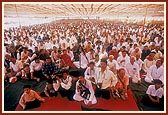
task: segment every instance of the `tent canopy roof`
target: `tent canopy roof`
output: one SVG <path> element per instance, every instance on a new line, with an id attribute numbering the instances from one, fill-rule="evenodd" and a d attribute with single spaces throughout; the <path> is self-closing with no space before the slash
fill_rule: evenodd
<path id="1" fill-rule="evenodd" d="M 115 17 L 119 16 L 126 17 L 133 17 L 135 16 L 140 17 L 144 17 L 147 13 L 147 16 L 154 17 L 164 17 L 164 4 L 160 3 L 161 4 L 139 4 L 141 3 L 135 4 L 124 4 L 120 3 L 114 4 L 112 2 L 110 3 L 95 3 L 91 2 L 93 3 L 81 3 L 83 4 L 77 3 L 54 3 L 50 4 L 42 3 L 36 4 L 38 3 L 29 4 L 31 3 L 9 4 L 4 4 L 4 16 L 7 17 L 34 17 L 43 18 L 48 17 L 46 18 L 57 17 L 82 17 L 86 16 L 91 17 L 89 16 L 100 17 L 110 17 L 108 16 Z"/>

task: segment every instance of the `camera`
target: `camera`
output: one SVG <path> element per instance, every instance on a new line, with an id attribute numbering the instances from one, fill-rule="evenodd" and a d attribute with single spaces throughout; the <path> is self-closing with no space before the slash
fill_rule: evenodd
<path id="1" fill-rule="evenodd" d="M 102 85 L 102 83 L 97 83 L 97 88 L 100 89 L 101 89 Z"/>

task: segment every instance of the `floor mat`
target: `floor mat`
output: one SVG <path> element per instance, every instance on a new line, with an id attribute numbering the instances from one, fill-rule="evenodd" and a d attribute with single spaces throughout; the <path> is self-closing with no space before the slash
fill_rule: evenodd
<path id="1" fill-rule="evenodd" d="M 142 79 L 142 83 L 140 84 L 136 84 L 130 83 L 129 89 L 128 92 L 129 99 L 126 101 L 120 100 L 122 99 L 117 100 L 117 101 L 113 99 L 107 100 L 100 98 L 96 99 L 98 100 L 98 103 L 95 105 L 89 108 L 87 107 L 81 107 L 81 104 L 78 102 L 72 101 L 68 101 L 68 99 L 66 98 L 59 97 L 59 96 L 54 98 L 50 100 L 46 99 L 47 100 L 46 102 L 41 104 L 41 107 L 33 109 L 33 110 L 38 111 L 44 110 L 49 111 L 63 111 L 61 110 L 70 111 L 83 111 L 81 110 L 88 111 L 109 111 L 107 110 L 114 111 L 139 111 L 137 110 L 144 111 L 155 111 L 159 110 L 161 111 L 164 109 L 159 109 L 147 107 L 143 105 L 142 104 L 140 101 L 142 97 L 145 93 L 149 84 L 145 83 Z M 39 83 L 35 82 L 37 81 L 32 81 L 20 80 L 13 84 L 6 84 L 4 87 L 4 109 L 5 111 L 9 111 L 22 110 L 21 107 L 19 108 L 18 104 L 20 97 L 23 92 L 23 91 L 22 87 L 26 84 L 30 84 L 31 85 L 33 90 L 37 91 L 42 92 L 45 86 L 45 82 L 47 81 L 42 81 Z"/>
<path id="2" fill-rule="evenodd" d="M 82 106 L 83 105 L 79 102 L 73 101 L 68 101 L 68 99 L 66 98 L 62 98 L 59 94 L 58 96 L 53 98 L 50 101 L 47 97 L 46 100 L 46 102 L 41 104 L 42 105 L 38 108 L 36 108 L 29 111 L 33 111 L 65 111 L 82 111 L 80 110 L 87 111 L 137 111 L 139 110 L 133 97 L 132 94 L 131 89 L 130 91 L 129 89 L 128 94 L 129 97 L 127 101 L 124 101 L 120 99 L 116 100 L 112 99 L 106 100 L 102 98 L 98 98 L 97 101 L 98 101 L 97 104 L 94 105 L 90 107 Z M 16 109 L 16 111 L 18 111 L 22 110 L 22 109 L 19 104 Z"/>
<path id="3" fill-rule="evenodd" d="M 126 101 L 120 100 L 122 99 L 115 100 L 112 98 L 108 100 L 102 98 L 98 98 L 97 101 L 98 101 L 96 105 L 93 105 L 93 106 L 89 108 L 85 106 L 85 107 L 82 108 L 87 109 L 91 109 L 95 110 L 99 109 L 97 110 L 101 109 L 104 110 L 119 111 L 137 111 L 139 110 L 137 106 L 136 101 L 135 101 L 131 90 L 128 90 L 128 97 L 129 97 Z"/>
<path id="4" fill-rule="evenodd" d="M 26 110 L 29 111 L 81 111 L 81 109 L 80 102 L 72 101 L 68 101 L 68 100 L 67 98 L 63 98 L 59 95 L 56 97 L 54 97 L 50 99 L 46 97 L 45 98 L 45 102 L 40 104 L 42 105 L 41 106 L 37 108 Z M 18 105 L 16 108 L 16 111 L 21 111 L 23 110 L 19 104 Z"/>
<path id="5" fill-rule="evenodd" d="M 139 109 L 139 110 L 144 111 L 164 111 L 164 107 L 156 108 L 146 106 L 141 103 L 142 96 L 143 97 L 146 93 L 146 91 L 148 87 L 150 84 L 144 81 L 144 77 L 143 79 L 142 77 L 141 82 L 140 84 L 136 84 L 131 82 L 129 84 L 129 88 L 131 89 L 134 96 L 136 100 L 137 105 Z"/>
<path id="6" fill-rule="evenodd" d="M 44 90 L 45 84 L 46 81 L 42 81 L 39 83 L 38 83 L 35 81 L 20 80 L 14 83 L 15 84 L 7 83 L 4 87 L 4 110 L 7 111 L 14 111 L 19 101 L 20 97 L 23 92 L 23 86 L 27 84 L 31 85 L 32 89 L 36 91 L 42 92 Z"/>

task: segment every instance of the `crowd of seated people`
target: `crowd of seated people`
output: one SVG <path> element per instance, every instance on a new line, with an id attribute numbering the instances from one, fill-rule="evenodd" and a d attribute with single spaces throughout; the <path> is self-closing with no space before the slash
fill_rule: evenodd
<path id="1" fill-rule="evenodd" d="M 44 91 L 43 95 L 50 97 L 50 93 L 48 93 L 51 87 L 55 95 L 58 91 L 62 95 L 68 95 L 69 100 L 84 101 L 85 104 L 94 104 L 98 101 L 95 99 L 101 97 L 109 100 L 111 93 L 113 98 L 120 97 L 124 100 L 128 99 L 127 92 L 127 87 L 130 82 L 141 84 L 141 75 L 145 76 L 145 81 L 154 85 L 154 80 L 160 80 L 164 85 L 165 76 L 163 75 L 164 71 L 164 28 L 158 24 L 151 24 L 145 25 L 117 23 L 111 21 L 95 20 L 62 20 L 45 24 L 41 24 L 7 29 L 4 30 L 4 78 L 5 82 L 9 82 L 14 83 L 19 80 L 36 80 L 38 84 L 41 80 L 47 80 L 47 85 Z M 82 68 L 83 75 L 79 75 L 79 80 L 74 81 L 68 74 L 70 70 L 81 70 Z M 79 87 L 85 88 L 86 93 L 89 88 L 89 96 L 92 97 L 87 100 L 87 97 L 83 96 Z M 62 77 L 58 76 L 61 70 L 67 70 L 62 73 Z"/>

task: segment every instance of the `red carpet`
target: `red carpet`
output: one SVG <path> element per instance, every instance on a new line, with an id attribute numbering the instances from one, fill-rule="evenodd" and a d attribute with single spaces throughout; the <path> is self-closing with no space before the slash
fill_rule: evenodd
<path id="1" fill-rule="evenodd" d="M 98 100 L 98 103 L 97 104 L 92 106 L 91 108 L 96 108 L 108 110 L 117 111 L 137 111 L 139 110 L 137 106 L 132 93 L 131 90 L 128 90 L 128 96 L 129 96 L 128 100 L 124 101 L 120 99 L 116 100 L 112 99 L 108 100 L 102 99 L 104 98 L 100 98 L 96 99 Z"/>
<path id="2" fill-rule="evenodd" d="M 68 100 L 67 98 L 63 98 L 59 95 L 56 97 L 54 97 L 50 99 L 46 97 L 45 96 L 46 101 L 43 103 L 40 104 L 42 105 L 38 108 L 31 109 L 30 111 L 42 111 L 40 110 L 45 111 L 81 111 L 81 107 L 79 102 L 73 101 L 68 101 Z M 16 107 L 16 111 L 22 111 L 22 109 L 20 105 L 18 103 L 17 109 Z"/>
<path id="3" fill-rule="evenodd" d="M 133 95 L 131 91 L 132 90 L 128 90 L 128 95 L 129 97 L 127 101 L 124 101 L 120 99 L 116 100 L 112 99 L 108 100 L 106 100 L 102 98 L 98 98 L 97 101 L 98 101 L 96 105 L 92 105 L 90 108 L 102 109 L 106 110 L 119 111 L 139 111 L 139 110 L 133 97 Z M 41 103 L 41 106 L 38 108 L 36 108 L 28 111 L 82 111 L 81 107 L 81 103 L 80 102 L 72 101 L 68 101 L 68 99 L 67 98 L 63 98 L 58 95 L 58 96 L 53 98 L 49 100 L 50 99 L 46 98 L 46 102 L 45 103 Z M 16 107 L 16 111 L 22 111 L 22 109 L 20 105 L 18 103 L 17 109 Z"/>

